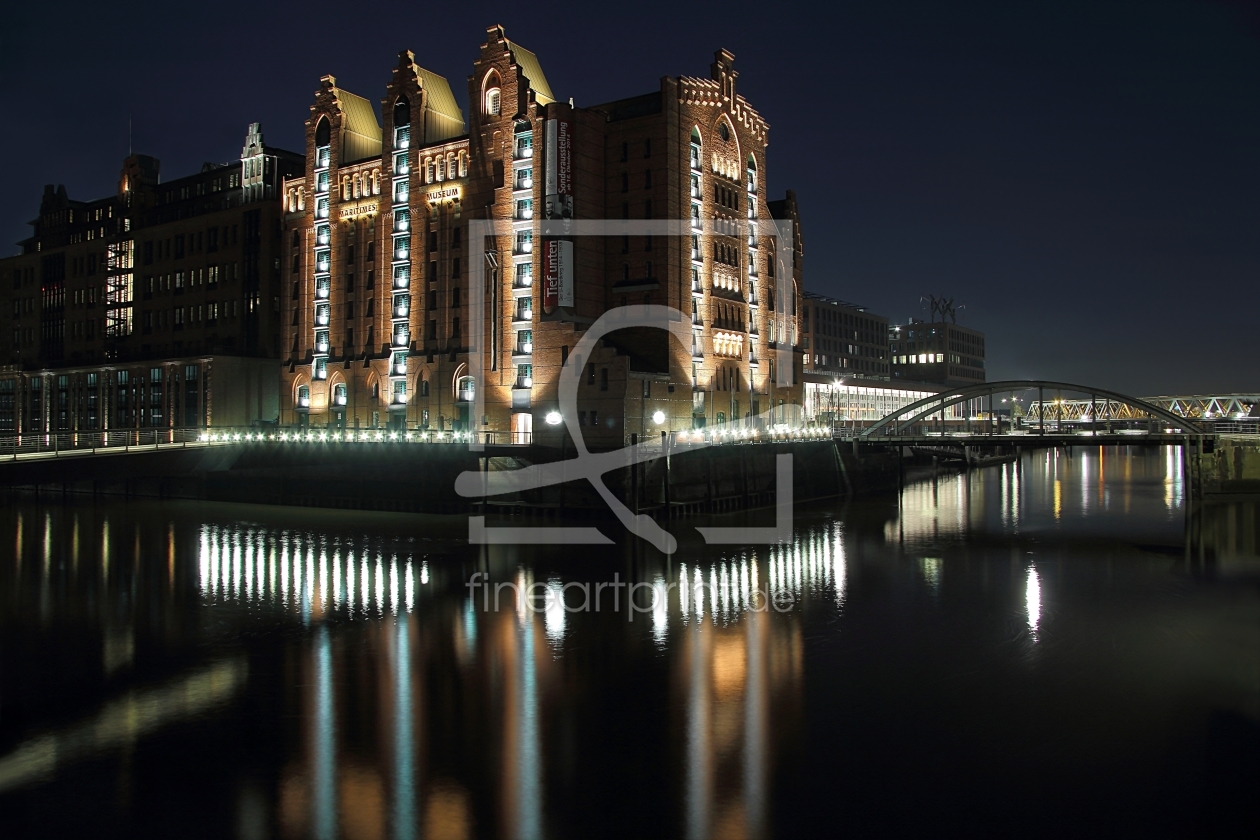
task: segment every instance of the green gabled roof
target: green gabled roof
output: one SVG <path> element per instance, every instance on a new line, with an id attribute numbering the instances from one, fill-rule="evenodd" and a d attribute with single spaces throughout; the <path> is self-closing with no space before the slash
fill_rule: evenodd
<path id="1" fill-rule="evenodd" d="M 462 122 L 463 115 L 446 78 L 416 65 L 415 71 L 420 81 L 422 89 L 426 91 L 428 108 L 448 117 Z"/>
<path id="2" fill-rule="evenodd" d="M 557 101 L 551 90 L 536 55 L 530 51 L 509 40 L 506 42 L 523 74 L 529 79 L 531 88 L 535 93 L 538 100 L 549 103 Z"/>
<path id="3" fill-rule="evenodd" d="M 463 134 L 465 129 L 463 115 L 446 78 L 417 65 L 413 65 L 421 87 L 426 92 L 426 108 L 424 134 L 424 142 L 436 142 Z"/>
<path id="4" fill-rule="evenodd" d="M 343 116 L 343 125 L 342 164 L 380 156 L 382 148 L 382 131 L 370 102 L 362 97 L 339 88 L 337 94 Z"/>

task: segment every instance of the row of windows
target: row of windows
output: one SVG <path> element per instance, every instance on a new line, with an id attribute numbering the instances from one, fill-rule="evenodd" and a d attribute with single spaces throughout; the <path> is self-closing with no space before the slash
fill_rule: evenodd
<path id="1" fill-rule="evenodd" d="M 225 247 L 238 244 L 239 238 L 239 225 L 213 226 L 203 231 L 187 234 L 177 234 L 170 238 L 145 241 L 142 245 L 142 263 L 148 265 L 160 260 L 183 259 L 188 253 L 216 252 L 221 246 Z"/>

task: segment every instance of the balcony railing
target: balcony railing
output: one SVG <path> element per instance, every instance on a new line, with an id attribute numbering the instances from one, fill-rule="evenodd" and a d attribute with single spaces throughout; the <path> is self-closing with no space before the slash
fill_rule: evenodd
<path id="1" fill-rule="evenodd" d="M 400 348 L 409 346 L 410 340 L 409 331 L 395 331 L 392 335 L 393 346 Z"/>
<path id="2" fill-rule="evenodd" d="M 519 309 L 515 314 L 514 321 L 533 321 L 533 313 L 532 308 L 526 308 L 524 309 Z"/>
<path id="3" fill-rule="evenodd" d="M 472 402 L 475 397 L 475 388 L 462 388 L 457 391 L 457 401 L 462 402 Z"/>
<path id="4" fill-rule="evenodd" d="M 393 316 L 396 318 L 405 318 L 409 316 L 410 309 L 409 304 L 400 304 L 393 307 Z"/>
<path id="5" fill-rule="evenodd" d="M 518 342 L 514 351 L 516 355 L 529 355 L 533 353 L 533 341 L 529 342 Z"/>
<path id="6" fill-rule="evenodd" d="M 532 382 L 532 377 L 518 377 L 515 381 L 514 387 L 520 389 L 525 389 L 532 388 L 533 380 Z"/>
<path id="7" fill-rule="evenodd" d="M 322 283 L 317 283 L 315 293 L 316 298 L 320 300 L 327 300 L 330 296 L 330 285 L 326 282 L 320 282 Z"/>
<path id="8" fill-rule="evenodd" d="M 533 188 L 532 170 L 522 170 L 515 179 L 515 190 L 526 190 Z"/>

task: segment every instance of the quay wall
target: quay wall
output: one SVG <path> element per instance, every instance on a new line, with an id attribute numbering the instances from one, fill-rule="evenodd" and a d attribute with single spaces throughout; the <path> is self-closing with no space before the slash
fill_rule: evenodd
<path id="1" fill-rule="evenodd" d="M 68 457 L 0 465 L 0 483 L 50 496 L 75 493 L 389 511 L 460 513 L 483 510 L 482 500 L 459 497 L 454 490 L 456 476 L 466 471 L 515 469 L 532 464 L 572 459 L 574 453 L 539 447 L 499 448 L 478 454 L 461 445 L 356 445 L 243 443 L 88 457 Z M 853 494 L 895 490 L 900 477 L 897 450 L 865 449 L 858 455 L 849 444 L 826 441 L 801 441 L 792 443 L 728 445 L 683 451 L 604 474 L 604 484 L 629 507 L 659 516 L 773 506 L 776 496 L 776 455 L 791 454 L 794 502 Z M 579 480 L 487 499 L 487 511 L 509 509 L 542 515 L 607 513 L 607 506 L 588 482 Z"/>

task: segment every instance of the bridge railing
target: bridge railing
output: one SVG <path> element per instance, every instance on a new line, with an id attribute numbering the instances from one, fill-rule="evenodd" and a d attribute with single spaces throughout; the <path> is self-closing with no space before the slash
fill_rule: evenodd
<path id="1" fill-rule="evenodd" d="M 524 446 L 532 443 L 532 433 L 496 430 L 456 431 L 366 429 L 307 428 L 286 427 L 261 430 L 257 428 L 218 428 L 201 431 L 201 441 L 208 444 L 257 443 L 285 445 L 305 444 L 368 444 L 467 445 L 474 443 L 490 446 Z"/>
<path id="2" fill-rule="evenodd" d="M 22 457 L 57 457 L 64 454 L 80 454 L 180 447 L 198 443 L 202 429 L 169 429 L 117 429 L 94 431 L 62 431 L 40 434 L 0 435 L 0 459 L 15 460 Z"/>

